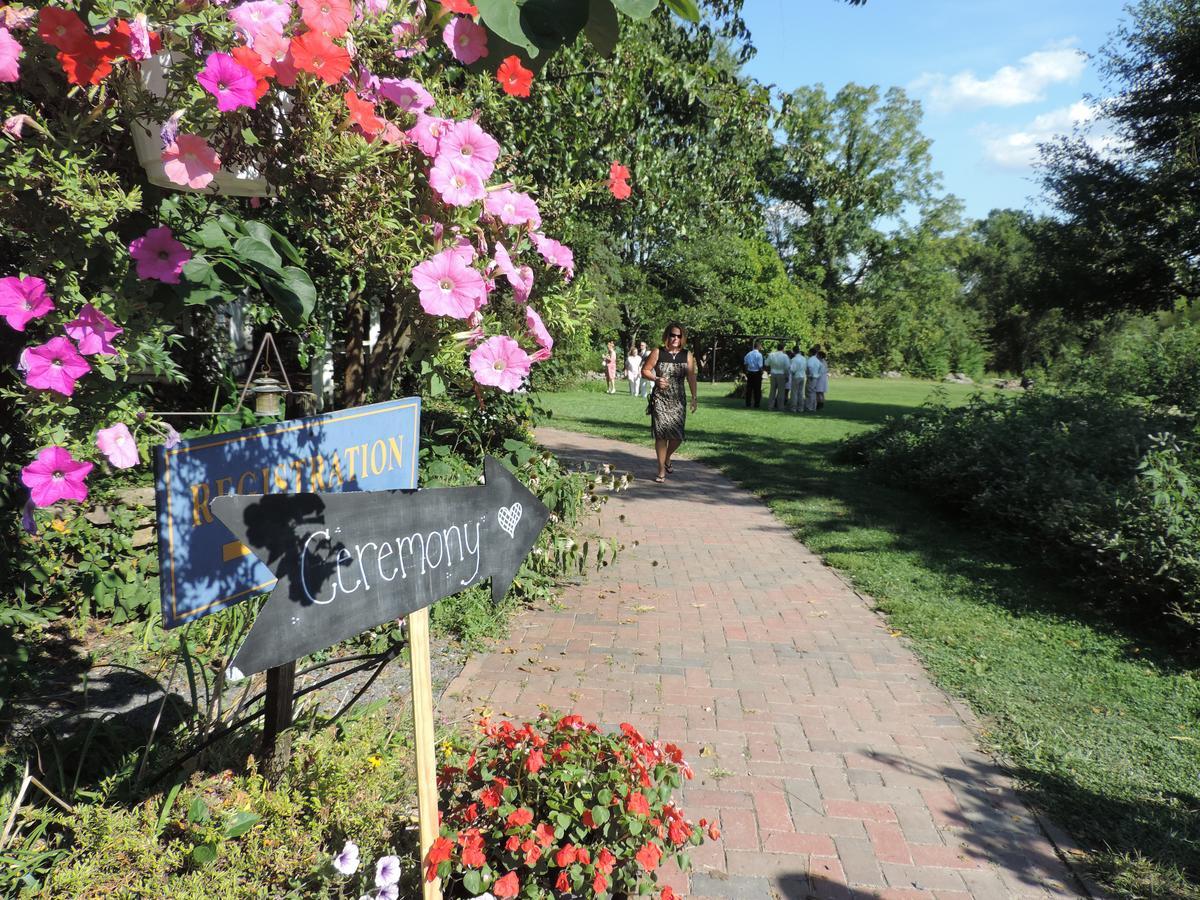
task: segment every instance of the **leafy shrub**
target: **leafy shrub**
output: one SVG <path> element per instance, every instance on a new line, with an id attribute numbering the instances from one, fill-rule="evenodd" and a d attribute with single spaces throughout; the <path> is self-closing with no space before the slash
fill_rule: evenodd
<path id="1" fill-rule="evenodd" d="M 671 797 L 692 774 L 677 746 L 646 741 L 631 724 L 621 724 L 621 734 L 607 734 L 575 714 L 556 719 L 545 714 L 534 723 L 480 721 L 478 739 L 448 741 L 439 780 L 443 818 L 441 833 L 425 859 L 426 878 L 441 877 L 447 898 L 475 897 L 488 890 L 495 897 L 551 898 L 563 894 L 632 895 L 650 893 L 656 882 L 655 871 L 664 857 L 673 857 L 682 869 L 689 865 L 687 849 L 703 842 L 704 820 L 698 827 L 688 822 Z M 668 886 L 660 896 L 675 896 Z"/>
<path id="2" fill-rule="evenodd" d="M 182 900 L 205 900 L 216 897 L 275 897 L 300 898 L 340 896 L 340 876 L 331 868 L 325 848 L 353 836 L 367 854 L 397 854 L 413 886 L 418 868 L 412 831 L 412 762 L 408 737 L 377 716 L 365 716 L 295 738 L 291 763 L 273 785 L 250 765 L 244 773 L 228 769 L 201 775 L 148 797 L 138 794 L 127 775 L 112 777 L 91 799 L 80 798 L 71 813 L 46 808 L 31 810 L 17 847 L 6 851 L 6 866 L 0 866 L 0 895 L 85 898 L 158 896 Z M 230 763 L 238 758 L 230 747 Z"/>
<path id="3" fill-rule="evenodd" d="M 1086 575 L 1111 588 L 1103 596 L 1139 615 L 1146 609 L 1171 613 L 1194 625 L 1200 624 L 1200 445 L 1194 433 L 1190 439 L 1171 437 L 1171 429 L 1188 429 L 1188 421 L 1125 404 L 1119 398 L 1100 393 L 1066 395 L 1033 392 L 1013 397 L 975 397 L 963 407 L 950 408 L 940 399 L 907 416 L 847 441 L 842 458 L 866 465 L 879 479 L 921 492 L 1005 531 L 1056 561 L 1071 561 Z"/>

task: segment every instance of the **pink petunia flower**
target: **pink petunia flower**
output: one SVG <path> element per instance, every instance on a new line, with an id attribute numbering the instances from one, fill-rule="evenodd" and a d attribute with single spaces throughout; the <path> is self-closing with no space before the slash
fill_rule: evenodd
<path id="1" fill-rule="evenodd" d="M 361 14 L 363 18 L 381 16 L 387 11 L 389 4 L 389 0 L 365 0 L 361 5 Z"/>
<path id="2" fill-rule="evenodd" d="M 414 126 L 408 131 L 408 135 L 412 138 L 424 155 L 431 158 L 437 155 L 440 138 L 445 130 L 451 123 L 445 119 L 429 116 L 419 112 Z"/>
<path id="3" fill-rule="evenodd" d="M 147 59 L 153 55 L 151 33 L 145 13 L 139 13 L 129 22 L 130 36 L 130 58 L 139 61 Z"/>
<path id="4" fill-rule="evenodd" d="M 538 251 L 548 264 L 554 265 L 564 270 L 569 281 L 574 276 L 574 262 L 573 253 L 569 248 L 557 241 L 537 232 L 531 232 L 531 238 Z"/>
<path id="5" fill-rule="evenodd" d="M 420 28 L 416 23 L 407 21 L 394 24 L 392 28 L 393 43 L 397 46 L 393 54 L 400 59 L 407 59 L 425 51 L 428 46 L 427 40 L 421 36 Z M 422 12 L 419 17 L 425 17 Z"/>
<path id="6" fill-rule="evenodd" d="M 473 170 L 482 180 L 486 180 L 492 173 L 500 151 L 499 144 L 473 120 L 464 120 L 453 124 L 445 130 L 440 139 L 437 152 L 439 160 L 446 159 L 466 166 Z"/>
<path id="7" fill-rule="evenodd" d="M 162 159 L 166 176 L 173 183 L 187 186 L 194 189 L 202 189 L 212 181 L 221 164 L 220 158 L 201 136 L 190 134 L 179 134 L 174 141 L 163 150 Z"/>
<path id="8" fill-rule="evenodd" d="M 465 65 L 469 65 L 488 55 L 487 38 L 486 30 L 466 16 L 454 16 L 443 31 L 443 39 L 455 59 Z"/>
<path id="9" fill-rule="evenodd" d="M 512 226 L 529 225 L 533 230 L 541 227 L 540 213 L 535 202 L 528 194 L 507 189 L 489 192 L 485 202 L 485 210 L 491 215 L 498 217 L 502 223 Z"/>
<path id="10" fill-rule="evenodd" d="M 412 79 L 382 78 L 379 84 L 379 93 L 404 111 L 414 113 L 419 113 L 433 106 L 435 102 L 431 94 L 418 82 Z"/>
<path id="11" fill-rule="evenodd" d="M 422 308 L 431 315 L 445 315 L 460 319 L 466 319 L 480 307 L 485 298 L 484 277 L 452 250 L 444 250 L 413 268 L 412 281 L 419 291 Z"/>
<path id="12" fill-rule="evenodd" d="M 457 234 L 453 242 L 448 249 L 455 254 L 467 264 L 473 263 L 477 255 L 475 246 L 471 242 L 465 235 Z"/>
<path id="13" fill-rule="evenodd" d="M 517 389 L 530 371 L 531 365 L 530 357 L 513 338 L 501 335 L 490 338 L 474 349 L 469 358 L 470 367 L 477 382 L 482 385 L 496 387 L 505 392 L 511 392 Z"/>
<path id="14" fill-rule="evenodd" d="M 137 276 L 144 280 L 151 279 L 178 285 L 183 267 L 192 258 L 192 252 L 181 243 L 174 239 L 171 229 L 165 225 L 149 230 L 145 235 L 134 240 L 129 246 L 129 252 L 137 262 Z"/>
<path id="15" fill-rule="evenodd" d="M 39 507 L 49 506 L 61 500 L 83 501 L 87 498 L 88 490 L 85 480 L 93 467 L 92 463 L 75 460 L 66 448 L 58 446 L 44 448 L 32 463 L 22 469 L 21 481 L 30 489 L 32 502 Z"/>
<path id="16" fill-rule="evenodd" d="M 15 140 L 20 140 L 23 135 L 23 130 L 26 125 L 34 125 L 36 121 L 29 116 L 24 114 L 16 114 L 5 119 L 0 129 L 7 135 Z"/>
<path id="17" fill-rule="evenodd" d="M 140 459 L 136 441 L 126 425 L 122 421 L 114 425 L 98 431 L 95 442 L 96 446 L 105 456 L 111 465 L 120 469 L 132 468 L 140 463 Z"/>
<path id="18" fill-rule="evenodd" d="M 244 106 L 254 108 L 257 104 L 256 86 L 257 80 L 252 73 L 227 53 L 213 52 L 207 57 L 205 67 L 196 77 L 197 81 L 217 99 L 217 105 L 220 112 L 232 111 Z"/>
<path id="19" fill-rule="evenodd" d="M 23 46 L 13 38 L 8 28 L 0 26 L 0 83 L 10 83 L 18 81 L 20 76 L 20 69 L 19 58 L 23 51 Z"/>
<path id="20" fill-rule="evenodd" d="M 534 339 L 540 348 L 547 350 L 552 350 L 554 341 L 539 314 L 530 306 L 526 306 L 526 327 L 528 332 Z"/>
<path id="21" fill-rule="evenodd" d="M 477 172 L 466 166 L 439 158 L 429 173 L 430 184 L 438 193 L 446 204 L 453 206 L 467 206 L 484 198 L 486 192 L 483 182 Z"/>
<path id="22" fill-rule="evenodd" d="M 124 331 L 91 304 L 86 302 L 77 317 L 64 326 L 67 335 L 77 342 L 79 352 L 84 355 L 116 355 L 116 348 L 111 344 L 111 340 Z"/>
<path id="23" fill-rule="evenodd" d="M 22 356 L 22 363 L 26 370 L 25 383 L 33 388 L 53 390 L 65 396 L 72 396 L 76 381 L 91 370 L 90 365 L 77 351 L 71 341 L 64 337 L 53 337 L 45 344 L 27 349 Z"/>
<path id="24" fill-rule="evenodd" d="M 228 16 L 236 24 L 250 46 L 254 47 L 261 36 L 270 34 L 282 36 L 288 24 L 292 12 L 290 3 L 280 3 L 273 0 L 249 0 L 229 10 Z"/>
<path id="25" fill-rule="evenodd" d="M 33 276 L 19 278 L 11 276 L 0 279 L 0 316 L 4 317 L 9 326 L 18 331 L 24 331 L 28 322 L 44 315 L 54 308 L 53 301 L 46 292 L 44 279 Z"/>

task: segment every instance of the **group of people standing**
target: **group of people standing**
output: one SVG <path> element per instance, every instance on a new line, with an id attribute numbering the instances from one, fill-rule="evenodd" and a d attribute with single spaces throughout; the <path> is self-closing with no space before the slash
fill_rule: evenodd
<path id="1" fill-rule="evenodd" d="M 643 378 L 642 369 L 651 354 L 645 341 L 641 341 L 635 346 L 629 347 L 625 359 L 625 377 L 628 383 L 630 396 L 648 396 L 653 385 L 652 379 Z M 608 341 L 604 357 L 604 371 L 606 382 L 606 393 L 616 394 L 617 360 L 617 353 L 614 342 Z"/>
<path id="2" fill-rule="evenodd" d="M 769 376 L 770 384 L 768 406 L 770 410 L 813 411 L 823 408 L 828 385 L 828 367 L 824 350 L 820 345 L 813 345 L 805 355 L 798 345 L 787 351 L 780 345 L 764 357 L 762 341 L 756 341 L 752 349 L 745 355 L 743 363 L 747 379 L 745 397 L 746 407 L 761 408 L 764 376 Z"/>

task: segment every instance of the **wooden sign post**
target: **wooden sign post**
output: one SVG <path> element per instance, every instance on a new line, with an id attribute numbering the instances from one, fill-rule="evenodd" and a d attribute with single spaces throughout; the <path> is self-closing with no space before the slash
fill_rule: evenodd
<path id="1" fill-rule="evenodd" d="M 408 616 L 413 690 L 421 854 L 422 862 L 439 831 L 429 638 L 429 605 L 490 577 L 493 601 L 500 602 L 549 517 L 549 510 L 494 458 L 485 457 L 483 486 L 438 489 L 222 496 L 211 501 L 212 513 L 267 567 L 276 580 L 271 593 L 229 668 L 235 678 L 280 666 L 401 616 Z M 425 899 L 441 897 L 438 884 L 423 881 Z"/>

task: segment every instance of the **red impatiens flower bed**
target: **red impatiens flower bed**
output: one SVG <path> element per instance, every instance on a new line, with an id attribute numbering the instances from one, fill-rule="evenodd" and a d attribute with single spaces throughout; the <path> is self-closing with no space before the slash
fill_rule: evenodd
<path id="1" fill-rule="evenodd" d="M 702 842 L 705 820 L 694 826 L 674 803 L 673 794 L 692 773 L 678 746 L 645 739 L 631 724 L 621 724 L 619 734 L 606 733 L 576 714 L 557 718 L 544 715 L 533 723 L 481 720 L 477 739 L 449 749 L 439 776 L 442 830 L 425 860 L 425 877 L 441 877 L 446 898 L 473 898 L 488 892 L 495 898 L 601 897 L 635 895 L 656 889 L 656 871 L 668 858 L 687 869 L 687 849 Z M 658 895 L 668 900 L 675 895 L 669 886 Z"/>

